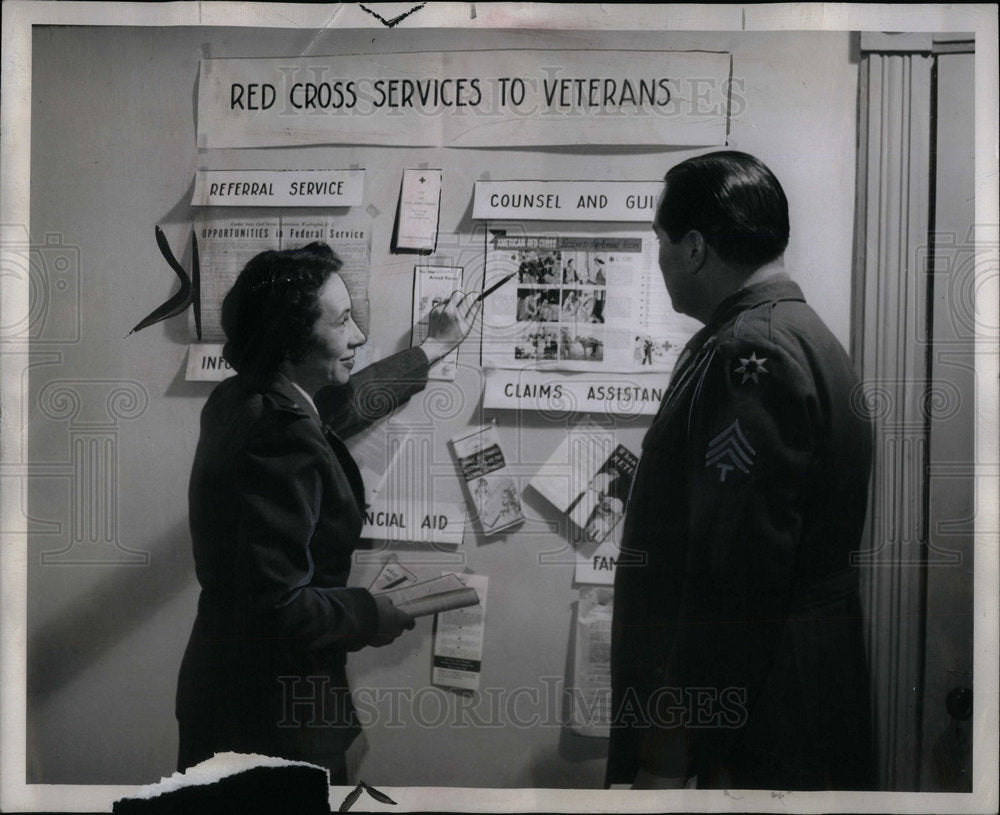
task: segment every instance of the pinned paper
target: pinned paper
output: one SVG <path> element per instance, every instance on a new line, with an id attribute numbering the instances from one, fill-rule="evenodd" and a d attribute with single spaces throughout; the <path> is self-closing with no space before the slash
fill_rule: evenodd
<path id="1" fill-rule="evenodd" d="M 392 252 L 410 252 L 429 253 L 434 251 L 437 241 L 442 183 L 442 170 L 412 169 L 404 171 L 393 239 Z"/>
<path id="2" fill-rule="evenodd" d="M 369 587 L 369 592 L 376 593 L 387 591 L 419 582 L 417 576 L 400 563 L 397 555 L 393 553 L 386 557 L 380 570 Z"/>
<path id="3" fill-rule="evenodd" d="M 488 577 L 481 575 L 464 574 L 459 577 L 465 586 L 474 589 L 479 599 L 479 604 L 449 611 L 438 614 L 433 657 L 432 681 L 433 685 L 468 690 L 478 690 L 482 664 L 484 630 Z"/>
<path id="4" fill-rule="evenodd" d="M 453 292 L 461 288 L 463 273 L 462 267 L 440 266 L 415 266 L 414 271 L 414 283 L 412 313 L 412 346 L 420 345 L 429 333 L 429 316 L 431 309 L 446 302 Z M 457 347 L 431 366 L 428 379 L 454 381 L 457 369 L 458 349 Z"/>
<path id="5" fill-rule="evenodd" d="M 221 381 L 231 376 L 235 375 L 236 371 L 228 364 L 223 355 L 224 344 L 220 343 L 193 343 L 189 347 L 186 371 L 186 381 Z"/>
<path id="6" fill-rule="evenodd" d="M 580 735 L 595 737 L 608 737 L 610 728 L 611 692 L 610 659 L 613 595 L 610 589 L 586 588 L 581 591 L 577 609 L 574 672 L 571 683 L 570 706 L 570 728 Z"/>
<path id="7" fill-rule="evenodd" d="M 245 207 L 260 206 L 283 207 L 339 207 L 356 206 L 362 204 L 365 171 L 361 169 L 346 170 L 197 170 L 191 204 L 195 206 L 226 206 Z"/>
<path id="8" fill-rule="evenodd" d="M 577 544 L 574 581 L 579 584 L 614 585 L 617 563 L 621 557 L 621 540 L 622 526 L 620 523 L 611 534 L 596 546 L 593 542 L 582 541 Z"/>
<path id="9" fill-rule="evenodd" d="M 492 424 L 451 440 L 453 449 L 484 533 L 488 535 L 503 530 L 524 519 L 519 488 L 516 479 L 507 471 L 505 458 L 500 446 L 496 425 Z"/>

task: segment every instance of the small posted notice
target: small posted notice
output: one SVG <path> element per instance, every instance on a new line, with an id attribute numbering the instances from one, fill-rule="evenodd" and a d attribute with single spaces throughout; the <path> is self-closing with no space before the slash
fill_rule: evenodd
<path id="1" fill-rule="evenodd" d="M 395 251 L 432 252 L 437 242 L 442 176 L 442 170 L 411 169 L 404 170 L 395 238 L 393 247 Z"/>
<path id="2" fill-rule="evenodd" d="M 583 542 L 577 544 L 576 551 L 577 555 L 574 578 L 577 584 L 593 584 L 610 586 L 614 584 L 616 568 L 621 555 L 621 541 L 623 524 L 619 524 L 611 534 L 598 544 Z"/>
<path id="3" fill-rule="evenodd" d="M 427 337 L 429 328 L 429 316 L 431 309 L 446 302 L 453 292 L 461 288 L 463 272 L 461 267 L 427 265 L 414 267 L 414 283 L 412 313 L 412 335 L 411 346 L 419 345 Z M 458 349 L 457 347 L 431 367 L 427 378 L 437 380 L 454 381 L 457 369 Z"/>
<path id="4" fill-rule="evenodd" d="M 440 613 L 437 617 L 433 656 L 432 685 L 467 690 L 478 690 L 482 664 L 484 628 L 488 583 L 488 576 L 464 574 L 458 577 L 465 586 L 474 590 L 479 600 L 479 604 Z"/>
<path id="5" fill-rule="evenodd" d="M 451 443 L 479 521 L 485 534 L 490 535 L 512 526 L 524 519 L 519 488 L 516 480 L 506 470 L 506 462 L 500 446 L 496 425 L 491 425 L 452 439 Z"/>
<path id="6" fill-rule="evenodd" d="M 574 669 L 574 674 L 571 681 L 570 728 L 581 736 L 608 737 L 610 732 L 611 694 L 610 655 L 613 596 L 612 589 L 589 587 L 581 590 L 577 610 Z"/>

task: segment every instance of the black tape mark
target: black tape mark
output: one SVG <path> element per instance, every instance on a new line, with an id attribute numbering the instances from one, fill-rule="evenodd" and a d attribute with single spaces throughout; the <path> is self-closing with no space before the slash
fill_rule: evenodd
<path id="1" fill-rule="evenodd" d="M 381 803 L 391 805 L 397 805 L 395 801 L 385 794 L 362 781 L 359 783 L 370 796 Z"/>
<path id="2" fill-rule="evenodd" d="M 409 10 L 391 20 L 387 20 L 373 10 L 360 3 L 357 5 L 363 10 L 373 16 L 381 22 L 387 27 L 393 27 L 401 21 L 415 12 L 423 8 L 426 4 L 426 2 L 415 6 Z"/>
<path id="3" fill-rule="evenodd" d="M 398 805 L 390 797 L 361 780 L 356 786 L 345 798 L 338 810 L 340 812 L 347 812 L 356 802 L 363 791 L 367 792 L 372 798 L 381 803 L 389 805 Z"/>
<path id="4" fill-rule="evenodd" d="M 346 797 L 339 807 L 338 812 L 344 812 L 349 811 L 360 795 L 363 790 L 363 786 L 360 782 Z"/>

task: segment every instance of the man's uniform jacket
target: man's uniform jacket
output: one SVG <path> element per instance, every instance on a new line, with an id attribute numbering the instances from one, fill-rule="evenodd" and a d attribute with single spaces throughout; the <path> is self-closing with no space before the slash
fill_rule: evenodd
<path id="1" fill-rule="evenodd" d="M 368 644 L 377 631 L 376 602 L 366 589 L 345 587 L 363 523 L 364 492 L 358 468 L 341 439 L 386 414 L 426 385 L 428 364 L 421 349 L 410 349 L 358 373 L 346 386 L 324 389 L 315 399 L 324 422 L 288 380 L 279 374 L 268 382 L 254 382 L 239 374 L 216 387 L 204 407 L 189 491 L 190 525 L 197 576 L 201 587 L 197 616 L 179 674 L 176 710 L 181 732 L 180 765 L 196 763 L 217 751 L 230 750 L 335 762 L 359 731 L 345 676 L 346 654 Z"/>
<path id="2" fill-rule="evenodd" d="M 859 405 L 856 376 L 847 355 L 789 278 L 781 275 L 743 289 L 727 299 L 685 349 L 658 414 L 647 433 L 628 505 L 616 577 L 612 642 L 612 723 L 607 783 L 631 783 L 638 768 L 669 777 L 698 775 L 698 786 L 788 789 L 865 787 L 870 784 L 870 713 L 857 574 L 850 557 L 859 547 L 865 518 L 871 454 L 871 427 Z"/>

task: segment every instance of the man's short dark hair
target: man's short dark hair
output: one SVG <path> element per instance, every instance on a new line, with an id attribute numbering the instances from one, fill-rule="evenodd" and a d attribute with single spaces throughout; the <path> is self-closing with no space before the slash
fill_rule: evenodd
<path id="1" fill-rule="evenodd" d="M 221 323 L 227 338 L 223 353 L 227 362 L 242 375 L 265 376 L 273 374 L 283 361 L 299 362 L 311 345 L 313 328 L 321 313 L 317 293 L 330 276 L 341 268 L 341 261 L 326 243 L 315 242 L 301 248 L 279 251 L 269 250 L 256 255 L 245 266 L 222 304 Z"/>
<path id="2" fill-rule="evenodd" d="M 730 264 L 752 270 L 780 257 L 788 244 L 789 228 L 787 200 L 780 183 L 767 166 L 751 155 L 736 151 L 719 151 L 689 159 L 670 169 L 665 175 L 666 191 L 656 214 L 657 223 L 673 243 L 679 242 L 690 230 L 698 231 L 722 259 Z"/>

